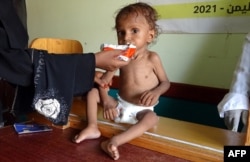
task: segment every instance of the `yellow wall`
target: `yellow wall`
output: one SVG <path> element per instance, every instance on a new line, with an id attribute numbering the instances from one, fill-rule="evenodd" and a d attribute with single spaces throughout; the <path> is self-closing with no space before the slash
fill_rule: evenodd
<path id="1" fill-rule="evenodd" d="M 229 88 L 235 66 L 241 53 L 243 43 L 245 34 L 161 34 L 158 39 L 156 44 L 149 48 L 159 53 L 169 78 L 171 82 L 175 82 L 214 87 L 223 88 Z M 120 8 L 127 4 L 136 2 L 136 0 L 50 0 L 26 0 L 28 13 L 28 30 L 30 37 L 30 41 L 37 37 L 53 37 L 75 39 L 79 40 L 83 44 L 85 52 L 98 52 L 102 43 L 111 43 L 116 44 L 116 34 L 113 29 L 115 12 Z"/>

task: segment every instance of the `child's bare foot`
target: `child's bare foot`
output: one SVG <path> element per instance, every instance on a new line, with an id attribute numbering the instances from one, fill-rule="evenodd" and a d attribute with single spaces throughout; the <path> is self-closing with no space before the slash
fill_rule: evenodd
<path id="1" fill-rule="evenodd" d="M 96 127 L 88 127 L 84 129 L 80 132 L 80 133 L 76 135 L 72 141 L 76 143 L 79 143 L 87 139 L 95 139 L 100 137 L 101 135 L 101 134 L 98 128 Z"/>
<path id="2" fill-rule="evenodd" d="M 103 142 L 102 141 L 101 146 L 102 150 L 108 154 L 112 159 L 117 160 L 119 159 L 119 152 L 117 146 L 110 142 L 112 141 L 108 140 Z"/>

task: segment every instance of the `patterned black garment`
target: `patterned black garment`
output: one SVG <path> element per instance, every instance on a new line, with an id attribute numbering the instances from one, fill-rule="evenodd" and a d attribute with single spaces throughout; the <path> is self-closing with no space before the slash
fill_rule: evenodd
<path id="1" fill-rule="evenodd" d="M 20 50 L 13 50 L 6 52 L 2 52 L 0 48 L 0 55 L 5 61 L 8 60 L 6 64 L 1 64 L 1 58 L 0 59 L 0 66 L 4 66 L 0 70 L 0 77 L 5 76 L 1 74 L 7 74 L 9 79 L 13 79 L 12 83 L 19 85 L 24 84 L 28 86 L 18 86 L 18 89 L 13 112 L 16 114 L 28 113 L 33 99 L 33 106 L 35 106 L 36 110 L 46 116 L 55 124 L 61 125 L 66 124 L 67 119 L 73 96 L 83 95 L 92 88 L 94 84 L 95 64 L 95 57 L 93 53 L 85 54 L 65 54 L 61 55 L 53 54 L 48 54 L 47 51 L 43 51 L 30 49 L 24 52 L 30 58 L 23 57 L 15 51 L 22 51 Z M 51 116 L 47 111 L 51 111 L 50 107 L 46 107 L 47 103 L 51 101 L 50 98 L 60 104 L 60 109 L 59 114 Z M 16 55 L 18 59 L 5 59 L 12 55 Z M 23 66 L 22 62 L 28 62 Z M 40 108 L 37 107 L 40 103 Z M 30 70 L 34 71 L 32 74 Z M 6 65 L 10 64 L 10 66 Z"/>
<path id="2" fill-rule="evenodd" d="M 94 83 L 95 63 L 95 57 L 93 53 L 85 54 L 73 54 L 63 55 L 49 54 L 45 51 L 42 51 L 30 49 L 26 49 L 28 41 L 28 35 L 25 27 L 20 19 L 20 15 L 17 14 L 14 2 L 18 0 L 0 0 L 0 79 L 1 79 L 17 86 L 14 103 L 11 110 L 14 115 L 22 114 L 34 110 L 34 108 L 39 112 L 44 115 L 55 124 L 62 125 L 67 123 L 67 119 L 73 96 L 79 95 L 83 95 L 92 88 Z M 2 94 L 3 90 L 0 91 Z"/>
<path id="3" fill-rule="evenodd" d="M 87 92 L 92 88 L 94 84 L 94 80 L 93 80 L 95 72 L 95 60 L 93 54 L 81 54 L 83 55 L 76 54 L 66 55 L 63 57 L 59 57 L 53 54 L 47 54 L 46 51 L 37 51 L 33 54 L 34 72 L 34 83 L 35 91 L 33 101 L 33 105 L 36 110 L 40 113 L 45 116 L 55 124 L 59 125 L 63 125 L 67 123 L 73 96 L 83 95 Z"/>

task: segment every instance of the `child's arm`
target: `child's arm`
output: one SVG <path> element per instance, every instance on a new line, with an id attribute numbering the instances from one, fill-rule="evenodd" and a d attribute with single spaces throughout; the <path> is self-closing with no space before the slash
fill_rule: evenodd
<path id="1" fill-rule="evenodd" d="M 167 91 L 168 90 L 170 86 L 170 82 L 168 81 L 162 81 L 157 87 L 151 90 L 145 92 L 141 95 L 140 100 L 140 104 L 142 104 L 144 106 L 151 106 L 155 104 L 159 99 L 160 95 Z"/>
<path id="2" fill-rule="evenodd" d="M 99 87 L 100 96 L 104 110 L 104 117 L 105 119 L 114 120 L 115 117 L 117 116 L 118 112 L 116 108 L 117 104 L 116 100 L 112 97 L 108 95 L 109 87 L 112 83 L 112 79 L 115 73 L 115 71 L 111 72 L 112 71 L 108 71 L 100 78 L 104 81 L 102 82 L 108 83 L 103 87 Z"/>

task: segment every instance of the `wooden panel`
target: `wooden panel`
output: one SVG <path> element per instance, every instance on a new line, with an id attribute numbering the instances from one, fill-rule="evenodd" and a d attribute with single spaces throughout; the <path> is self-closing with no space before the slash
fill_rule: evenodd
<path id="1" fill-rule="evenodd" d="M 245 142 L 245 145 L 250 146 L 250 114 L 248 111 L 248 117 L 247 126 L 248 124 L 247 129 Z"/>
<path id="2" fill-rule="evenodd" d="M 31 43 L 30 48 L 34 48 L 39 49 L 46 50 L 50 53 L 62 54 L 75 53 L 83 53 L 83 48 L 80 42 L 76 40 L 65 39 L 51 38 L 36 38 L 38 39 L 34 39 Z"/>

